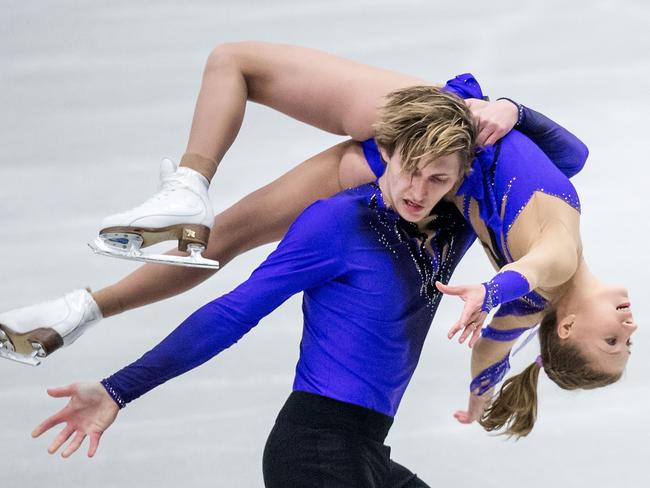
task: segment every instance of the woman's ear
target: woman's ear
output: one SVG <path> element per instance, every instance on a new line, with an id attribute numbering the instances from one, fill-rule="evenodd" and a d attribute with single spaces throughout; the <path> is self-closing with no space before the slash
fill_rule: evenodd
<path id="1" fill-rule="evenodd" d="M 575 322 L 575 314 L 570 314 L 564 317 L 559 320 L 557 324 L 556 329 L 558 336 L 562 339 L 566 339 L 570 336 L 573 331 L 573 327 Z"/>

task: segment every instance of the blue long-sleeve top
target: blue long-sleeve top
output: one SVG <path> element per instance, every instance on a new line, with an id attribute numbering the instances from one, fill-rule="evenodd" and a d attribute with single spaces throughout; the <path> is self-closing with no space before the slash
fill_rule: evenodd
<path id="1" fill-rule="evenodd" d="M 304 330 L 293 390 L 308 391 L 367 407 L 389 415 L 394 415 L 419 358 L 423 342 L 440 299 L 434 285 L 435 279 L 447 283 L 454 268 L 475 237 L 469 226 L 449 203 L 441 203 L 424 234 L 383 205 L 377 186 L 367 185 L 312 205 L 298 218 L 276 250 L 246 281 L 232 292 L 209 303 L 194 313 L 163 341 L 139 360 L 103 381 L 110 394 L 122 406 L 160 384 L 201 364 L 236 342 L 262 318 L 294 294 L 303 291 Z M 582 169 L 587 153 L 581 142 L 567 131 L 540 114 L 527 110 L 520 130 L 528 135 L 564 173 L 569 176 Z M 364 154 L 378 177 L 384 170 L 374 140 L 364 142 Z M 459 87 L 476 81 L 471 76 L 463 75 L 455 79 L 454 91 L 464 97 L 478 96 L 476 89 L 463 93 Z M 527 164 L 534 169 L 536 160 L 543 159 L 533 150 L 533 158 Z M 512 154 L 518 161 L 523 154 Z"/>
<path id="2" fill-rule="evenodd" d="M 436 279 L 447 283 L 456 265 L 474 239 L 473 231 L 451 203 L 442 202 L 424 229 L 407 222 L 385 206 L 377 185 L 368 184 L 311 205 L 298 217 L 274 252 L 236 289 L 200 308 L 158 345 L 135 362 L 102 382 L 110 394 L 122 406 L 162 383 L 201 364 L 236 342 L 263 318 L 294 294 L 303 291 L 304 327 L 293 389 L 317 394 L 355 404 L 393 416 L 417 364 L 424 341 L 441 296 L 434 286 Z"/>

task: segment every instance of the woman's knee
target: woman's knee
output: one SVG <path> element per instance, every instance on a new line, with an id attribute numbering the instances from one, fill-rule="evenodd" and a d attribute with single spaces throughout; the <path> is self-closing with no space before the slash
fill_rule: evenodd
<path id="1" fill-rule="evenodd" d="M 222 70 L 225 68 L 231 68 L 240 66 L 241 61 L 242 50 L 248 49 L 240 43 L 224 43 L 217 46 L 209 53 L 205 66 L 204 73 L 210 73 L 216 70 Z"/>

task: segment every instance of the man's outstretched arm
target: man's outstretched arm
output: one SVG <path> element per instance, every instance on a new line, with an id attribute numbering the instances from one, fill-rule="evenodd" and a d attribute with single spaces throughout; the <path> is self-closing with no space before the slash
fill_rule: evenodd
<path id="1" fill-rule="evenodd" d="M 63 452 L 65 458 L 77 450 L 86 436 L 91 438 L 89 456 L 94 455 L 102 434 L 114 421 L 119 408 L 166 381 L 200 365 L 235 343 L 264 317 L 297 292 L 317 286 L 343 274 L 345 269 L 341 248 L 342 237 L 335 219 L 329 211 L 327 202 L 318 202 L 306 210 L 291 227 L 277 248 L 253 273 L 248 280 L 231 292 L 203 306 L 189 317 L 167 337 L 138 360 L 102 381 L 81 386 L 77 384 L 49 391 L 52 396 L 68 396 L 71 400 L 66 407 L 39 425 L 32 434 L 35 438 L 61 422 L 67 424 L 51 444 L 49 451 L 53 453 L 74 434 L 73 440 Z"/>

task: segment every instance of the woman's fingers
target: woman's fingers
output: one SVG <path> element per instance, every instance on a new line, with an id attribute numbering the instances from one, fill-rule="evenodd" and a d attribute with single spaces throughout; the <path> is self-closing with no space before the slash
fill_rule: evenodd
<path id="1" fill-rule="evenodd" d="M 472 423 L 472 422 L 467 411 L 455 411 L 454 416 L 460 423 L 464 424 L 468 424 Z"/>
<path id="2" fill-rule="evenodd" d="M 453 337 L 463 328 L 460 326 L 460 322 L 456 322 L 449 331 L 448 334 L 448 339 L 453 339 Z"/>
<path id="3" fill-rule="evenodd" d="M 456 286 L 446 285 L 438 281 L 435 282 L 435 283 L 438 290 L 442 293 L 446 295 L 461 296 L 465 291 L 466 287 L 462 286 Z"/>
<path id="4" fill-rule="evenodd" d="M 469 322 L 467 326 L 464 329 L 459 339 L 459 344 L 463 344 L 467 338 L 471 335 L 476 333 L 477 330 L 481 331 L 480 330 L 480 326 L 478 323 L 474 322 Z"/>
<path id="5" fill-rule="evenodd" d="M 473 332 L 470 340 L 468 345 L 471 349 L 480 337 L 481 335 L 482 325 L 479 325 Z"/>
<path id="6" fill-rule="evenodd" d="M 485 146 L 493 145 L 501 138 L 503 134 L 499 134 L 498 132 L 492 132 L 486 139 L 482 145 Z"/>
<path id="7" fill-rule="evenodd" d="M 481 129 L 477 137 L 477 145 L 483 146 L 491 144 L 488 142 L 492 137 L 495 132 L 493 127 L 489 124 L 485 124 Z"/>

